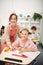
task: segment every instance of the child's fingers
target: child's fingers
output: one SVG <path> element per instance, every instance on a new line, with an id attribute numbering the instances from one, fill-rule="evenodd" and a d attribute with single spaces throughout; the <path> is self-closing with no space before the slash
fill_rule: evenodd
<path id="1" fill-rule="evenodd" d="M 21 47 L 18 47 L 17 50 L 21 50 Z"/>

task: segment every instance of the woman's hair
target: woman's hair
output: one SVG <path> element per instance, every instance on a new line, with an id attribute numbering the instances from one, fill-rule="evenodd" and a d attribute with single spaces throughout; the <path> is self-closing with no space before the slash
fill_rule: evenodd
<path id="1" fill-rule="evenodd" d="M 14 13 L 12 13 L 9 18 L 9 22 L 14 14 L 16 17 L 16 21 L 18 18 L 18 16 Z"/>

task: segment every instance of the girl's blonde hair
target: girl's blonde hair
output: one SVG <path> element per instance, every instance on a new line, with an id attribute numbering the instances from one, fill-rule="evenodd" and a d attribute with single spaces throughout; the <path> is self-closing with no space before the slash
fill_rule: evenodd
<path id="1" fill-rule="evenodd" d="M 23 30 L 24 32 L 24 30 L 28 32 L 28 35 L 32 33 L 30 32 L 29 31 L 27 28 L 22 29 L 19 33 L 18 35 L 21 39 L 20 34 L 20 32 L 21 34 Z"/>
<path id="2" fill-rule="evenodd" d="M 30 33 L 28 29 L 26 28 L 25 28 L 21 30 L 20 33 L 25 30 L 29 33 L 28 34 Z"/>

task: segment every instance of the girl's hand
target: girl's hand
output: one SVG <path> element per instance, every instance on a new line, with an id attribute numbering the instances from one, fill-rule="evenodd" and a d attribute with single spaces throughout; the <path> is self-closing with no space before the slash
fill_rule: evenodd
<path id="1" fill-rule="evenodd" d="M 13 46 L 9 49 L 13 51 L 16 50 L 16 47 L 13 47 Z"/>
<path id="2" fill-rule="evenodd" d="M 25 52 L 25 49 L 23 48 L 18 52 L 21 53 Z"/>

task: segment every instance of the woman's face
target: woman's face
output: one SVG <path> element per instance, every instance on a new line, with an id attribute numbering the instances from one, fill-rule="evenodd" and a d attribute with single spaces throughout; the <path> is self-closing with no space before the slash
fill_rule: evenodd
<path id="1" fill-rule="evenodd" d="M 13 14 L 10 20 L 11 24 L 14 25 L 18 22 L 17 21 L 15 14 L 14 16 Z"/>
<path id="2" fill-rule="evenodd" d="M 25 30 L 24 29 L 21 33 L 21 35 L 20 35 L 23 40 L 24 38 L 24 40 L 28 38 L 28 32 Z"/>

